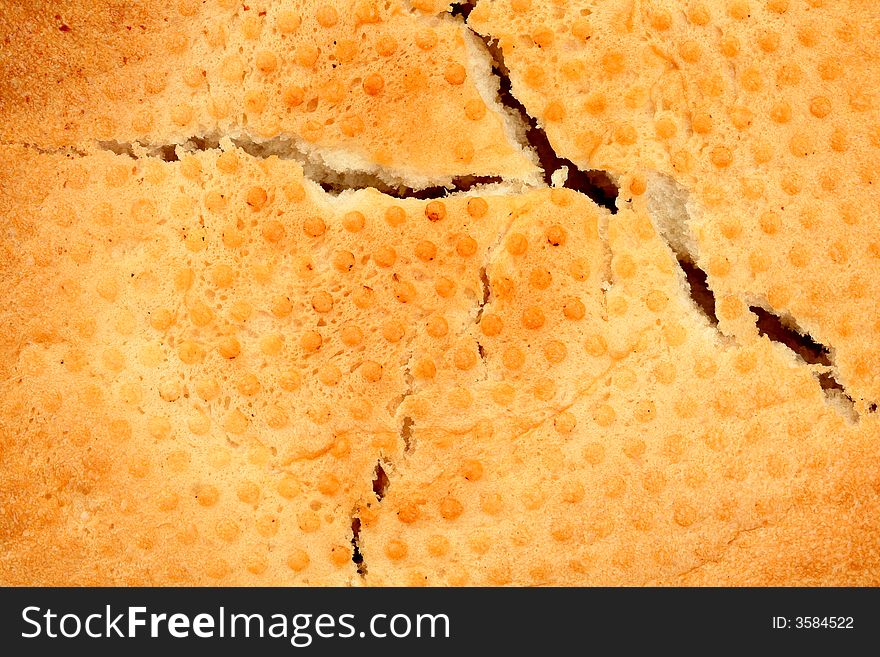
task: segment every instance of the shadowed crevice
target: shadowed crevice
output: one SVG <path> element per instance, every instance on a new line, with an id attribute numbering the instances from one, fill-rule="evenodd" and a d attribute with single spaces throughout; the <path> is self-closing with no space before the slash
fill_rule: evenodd
<path id="1" fill-rule="evenodd" d="M 351 186 L 329 172 L 325 179 L 319 182 L 322 189 L 329 194 L 336 196 L 347 190 L 371 187 L 389 196 L 400 199 L 411 198 L 423 200 L 440 199 L 448 196 L 453 193 L 460 193 L 470 191 L 481 186 L 498 184 L 503 182 L 503 178 L 484 176 L 469 176 L 454 178 L 450 186 L 433 186 L 418 190 L 405 186 L 390 186 L 377 177 L 364 187 L 360 186 Z"/>
<path id="2" fill-rule="evenodd" d="M 749 310 L 757 316 L 756 325 L 760 334 L 787 347 L 806 363 L 829 368 L 828 370 L 814 374 L 826 396 L 844 409 L 857 421 L 859 416 L 856 407 L 856 403 L 833 373 L 834 363 L 831 350 L 815 340 L 807 333 L 798 329 L 791 320 L 777 315 L 760 306 L 750 306 Z M 876 405 L 868 406 L 868 412 L 874 412 Z"/>
<path id="3" fill-rule="evenodd" d="M 500 103 L 518 116 L 525 129 L 526 140 L 538 157 L 545 184 L 552 186 L 554 182 L 554 173 L 564 169 L 568 171 L 563 186 L 585 195 L 598 205 L 607 209 L 614 214 L 617 210 L 616 201 L 618 194 L 618 187 L 607 172 L 599 170 L 581 170 L 569 159 L 559 156 L 553 148 L 545 131 L 540 125 L 537 119 L 529 114 L 522 102 L 513 95 L 509 71 L 505 63 L 503 53 L 497 41 L 471 30 L 486 46 L 492 58 L 492 70 L 500 82 L 498 94 Z M 457 12 L 453 9 L 453 15 L 465 17 L 470 13 L 464 2 Z"/>
<path id="4" fill-rule="evenodd" d="M 367 567 L 360 549 L 360 539 L 361 521 L 359 516 L 355 515 L 352 519 L 351 530 L 352 528 L 352 537 L 351 542 L 353 549 L 352 561 L 356 564 L 358 574 L 363 578 L 367 573 Z"/>
<path id="5" fill-rule="evenodd" d="M 473 2 L 467 1 L 461 2 L 453 3 L 450 10 L 452 16 L 460 17 L 466 21 L 475 6 Z"/>
<path id="6" fill-rule="evenodd" d="M 690 225 L 690 215 L 688 205 L 689 194 L 683 187 L 667 176 L 655 176 L 651 182 L 648 208 L 659 234 L 674 254 L 686 278 L 691 298 L 713 327 L 718 327 L 715 296 L 709 284 L 706 272 L 696 265 L 698 246 Z M 780 316 L 771 311 L 766 301 L 755 300 L 749 309 L 757 318 L 756 324 L 759 334 L 787 347 L 801 362 L 813 366 L 812 372 L 830 404 L 839 412 L 852 421 L 858 421 L 859 415 L 856 402 L 835 377 L 835 366 L 832 349 L 815 341 L 809 334 L 798 327 L 794 318 L 790 316 Z M 873 404 L 861 409 L 873 413 L 876 408 Z"/>
<path id="7" fill-rule="evenodd" d="M 377 498 L 378 501 L 381 501 L 385 495 L 390 482 L 387 474 L 384 469 L 381 461 L 378 460 L 374 471 L 374 478 L 372 482 L 372 489 Z"/>
<path id="8" fill-rule="evenodd" d="M 351 540 L 352 550 L 352 560 L 356 565 L 358 574 L 363 578 L 367 573 L 367 567 L 361 547 L 360 542 L 360 534 L 362 526 L 361 516 L 361 507 L 360 505 L 353 511 L 351 524 L 352 536 Z M 374 477 L 372 481 L 372 490 L 376 497 L 378 502 L 381 502 L 386 493 L 389 483 L 389 479 L 380 459 L 376 464 L 374 471 Z M 371 502 L 367 502 L 367 506 L 370 506 Z"/>
<path id="9" fill-rule="evenodd" d="M 678 263 L 684 273 L 689 286 L 691 299 L 702 312 L 713 327 L 717 327 L 718 321 L 716 310 L 716 300 L 713 292 L 707 283 L 707 274 L 688 259 L 677 254 Z"/>
<path id="10" fill-rule="evenodd" d="M 799 331 L 780 317 L 759 306 L 750 306 L 750 311 L 757 316 L 756 324 L 760 334 L 784 345 L 794 352 L 806 362 L 812 365 L 833 366 L 828 348 L 816 342 L 809 334 Z M 840 387 L 838 383 L 835 387 Z"/>

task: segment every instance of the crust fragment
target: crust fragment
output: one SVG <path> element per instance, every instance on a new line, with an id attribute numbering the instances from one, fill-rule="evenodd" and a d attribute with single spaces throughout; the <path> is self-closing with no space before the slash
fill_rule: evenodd
<path id="1" fill-rule="evenodd" d="M 470 15 L 472 25 L 501 42 L 517 96 L 540 121 L 557 149 L 583 168 L 603 167 L 619 175 L 623 190 L 615 216 L 571 190 L 524 187 L 534 172 L 495 102 L 485 61 L 443 1 L 353 2 L 146 5 L 5 3 L 0 25 L 10 46 L 0 53 L 1 139 L 32 144 L 0 147 L 0 522 L 0 582 L 7 584 L 554 585 L 877 585 L 880 581 L 880 417 L 866 410 L 876 397 L 875 348 L 873 172 L 875 104 L 849 76 L 875 77 L 872 8 L 852 2 L 855 26 L 840 9 L 772 1 L 743 14 L 745 4 L 482 1 Z M 862 414 L 856 424 L 826 400 L 811 368 L 756 331 L 748 303 L 790 314 L 833 351 L 843 380 Z M 370 189 L 328 196 L 294 160 L 277 157 L 280 143 L 355 176 L 367 173 L 418 188 L 473 174 L 503 177 L 504 183 L 434 200 L 396 199 Z M 706 268 L 717 297 L 718 329 L 694 308 L 669 243 Z M 219 141 L 166 162 L 148 153 L 196 135 Z M 94 147 L 103 140 L 132 145 L 118 155 Z M 252 146 L 248 155 L 228 138 L 241 136 Z M 361 566 L 351 560 L 355 525 Z M 832 49 L 852 70 L 833 68 Z"/>
<path id="2" fill-rule="evenodd" d="M 722 317 L 742 342 L 755 339 L 754 319 L 743 305 L 760 305 L 794 318 L 801 329 L 834 351 L 839 379 L 863 415 L 880 400 L 880 377 L 872 364 L 880 355 L 880 314 L 874 300 L 880 292 L 880 250 L 877 229 L 880 106 L 873 91 L 880 82 L 878 40 L 880 17 L 875 4 L 858 0 L 836 3 L 739 1 L 723 3 L 658 0 L 647 2 L 530 2 L 526 0 L 480 0 L 467 21 L 479 32 L 499 41 L 510 71 L 514 93 L 543 125 L 555 149 L 584 168 L 604 169 L 621 176 L 622 198 L 655 193 L 648 182 L 654 172 L 668 176 L 684 188 L 694 209 L 686 225 L 710 284 L 721 303 Z"/>
<path id="3" fill-rule="evenodd" d="M 339 0 L 325 2 L 173 3 L 141 2 L 121 7 L 115 2 L 3 3 L 0 32 L 9 42 L 0 58 L 0 142 L 30 143 L 48 148 L 89 145 L 99 140 L 156 145 L 181 144 L 194 137 L 242 136 L 254 141 L 282 137 L 291 141 L 298 150 L 342 172 L 377 174 L 413 188 L 451 184 L 455 177 L 475 175 L 537 184 L 540 174 L 532 156 L 513 140 L 508 120 L 494 99 L 481 93 L 491 75 L 486 57 L 467 43 L 469 33 L 461 21 L 414 12 L 399 1 Z"/>
<path id="4" fill-rule="evenodd" d="M 345 584 L 357 577 L 351 558 L 351 517 L 358 503 L 370 495 L 372 473 L 378 458 L 393 459 L 402 449 L 395 409 L 408 386 L 403 370 L 414 340 L 428 322 L 434 327 L 434 349 L 442 358 L 460 316 L 467 316 L 480 291 L 480 264 L 507 220 L 506 203 L 471 202 L 466 196 L 435 202 L 393 199 L 370 190 L 332 198 L 304 178 L 295 162 L 253 158 L 236 149 L 204 151 L 174 163 L 102 153 L 70 159 L 21 147 L 1 147 L 3 174 L 0 192 L 9 260 L 3 260 L 0 370 L 3 468 L 0 580 L 12 584 L 118 583 Z"/>
<path id="5" fill-rule="evenodd" d="M 855 481 L 871 481 L 870 436 L 878 430 L 873 418 L 857 430 L 827 404 L 810 371 L 766 338 L 740 347 L 722 339 L 693 307 L 672 254 L 655 233 L 643 207 L 635 205 L 610 218 L 607 231 L 612 279 L 606 294 L 599 278 L 582 282 L 582 298 L 604 299 L 605 313 L 590 307 L 583 319 L 564 321 L 579 327 L 581 340 L 564 340 L 568 355 L 540 354 L 544 340 L 564 332 L 549 321 L 541 330 L 522 330 L 520 309 L 513 303 L 493 306 L 511 343 L 525 332 L 531 345 L 522 373 L 504 367 L 505 357 L 487 349 L 489 380 L 472 384 L 466 414 L 446 408 L 436 391 L 414 392 L 403 405 L 412 416 L 415 448 L 397 465 L 378 511 L 362 518 L 360 546 L 369 566 L 368 583 L 391 585 L 627 585 L 690 583 L 735 585 L 749 583 L 877 583 L 876 558 L 861 559 L 877 542 L 858 527 L 877 526 L 875 493 L 854 493 Z M 535 270 L 523 255 L 505 268 L 509 288 L 523 297 Z M 573 236 L 583 229 L 584 202 L 579 200 L 566 208 L 553 207 L 553 217 Z M 569 277 L 565 246 L 550 256 L 537 256 L 554 281 Z M 563 314 L 565 291 L 552 288 L 541 299 L 549 317 Z M 837 492 L 867 502 L 869 509 L 842 511 Z M 524 224 L 540 226 L 544 198 L 519 218 Z M 806 531 L 807 508 L 824 520 Z M 549 390 L 542 415 L 529 406 Z M 531 234 L 527 249 L 541 249 L 542 234 Z M 811 555 L 809 547 L 820 543 L 834 552 Z M 847 519 L 843 528 L 830 521 L 837 512 Z M 859 534 L 857 546 L 845 537 L 850 530 Z M 572 252 L 584 253 L 583 246 L 573 239 Z M 744 563 L 755 553 L 763 557 L 755 564 Z M 746 539 L 754 533 L 772 542 Z"/>

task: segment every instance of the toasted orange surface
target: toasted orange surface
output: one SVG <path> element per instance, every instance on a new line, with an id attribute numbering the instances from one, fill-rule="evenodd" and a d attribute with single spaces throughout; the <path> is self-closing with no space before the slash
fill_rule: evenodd
<path id="1" fill-rule="evenodd" d="M 324 2 L 0 3 L 0 583 L 8 585 L 876 585 L 880 583 L 880 285 L 876 157 L 879 16 L 871 3 L 480 0 L 477 2 L 336 0 Z M 591 168 L 608 172 L 620 189 L 615 206 L 600 207 L 586 195 L 596 190 L 563 188 L 563 171 L 541 171 L 538 162 L 571 160 L 569 187 Z M 693 266 L 706 271 L 709 303 L 697 304 Z M 757 313 L 778 316 L 787 344 L 757 321 Z M 498 76 L 510 76 L 511 92 L 538 127 L 528 127 Z M 807 360 L 789 347 L 792 340 L 820 355 Z M 534 132 L 545 130 L 554 153 L 549 159 Z"/>

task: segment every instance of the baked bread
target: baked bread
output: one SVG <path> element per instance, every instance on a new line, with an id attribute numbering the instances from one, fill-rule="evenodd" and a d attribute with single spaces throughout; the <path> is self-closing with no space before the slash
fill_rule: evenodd
<path id="1" fill-rule="evenodd" d="M 727 300 L 768 309 L 833 351 L 836 375 L 861 412 L 867 412 L 880 399 L 880 331 L 875 301 L 880 293 L 880 244 L 877 226 L 880 191 L 878 106 L 880 10 L 868 1 L 764 0 L 609 2 L 596 3 L 481 0 L 468 18 L 470 26 L 498 43 L 510 72 L 513 91 L 532 115 L 540 118 L 554 147 L 580 167 L 602 169 L 619 175 L 624 195 L 648 195 L 657 220 L 675 223 L 663 233 L 679 236 L 675 245 L 703 268 L 721 305 L 718 319 L 723 333 L 742 338 L 754 330 L 754 319 L 727 312 Z"/>
<path id="2" fill-rule="evenodd" d="M 343 1 L 176 4 L 18 3 L 0 1 L 0 218 L 0 583 L 18 585 L 875 585 L 880 583 L 880 426 L 878 420 L 877 200 L 873 177 L 878 113 L 869 82 L 878 76 L 876 11 L 867 3 L 824 7 L 821 2 L 649 3 L 503 0 L 472 3 Z M 558 159 L 611 173 L 621 188 L 614 211 L 569 188 L 525 136 L 536 129 L 500 100 L 493 68 L 510 77 L 513 94 L 546 133 Z M 808 362 L 758 325 L 761 312 L 812 336 L 824 358 Z M 705 268 L 717 316 L 696 304 L 683 266 Z M 769 71 L 784 91 L 770 93 Z"/>
<path id="3" fill-rule="evenodd" d="M 413 15 L 403 3 L 346 0 L 242 3 L 233 0 L 119 3 L 67 0 L 60 9 L 58 3 L 5 3 L 0 26 L 8 43 L 0 57 L 0 109 L 4 117 L 0 140 L 11 143 L 31 143 L 42 147 L 83 146 L 99 140 L 109 147 L 137 142 L 153 149 L 194 139 L 211 142 L 229 136 L 295 158 L 319 171 L 332 170 L 342 178 L 371 175 L 388 184 L 421 188 L 449 184 L 461 176 L 502 177 L 507 181 L 538 182 L 539 170 L 533 156 L 518 143 L 514 121 L 496 99 L 497 80 L 490 75 L 490 59 L 483 43 L 460 22 L 445 16 Z"/>

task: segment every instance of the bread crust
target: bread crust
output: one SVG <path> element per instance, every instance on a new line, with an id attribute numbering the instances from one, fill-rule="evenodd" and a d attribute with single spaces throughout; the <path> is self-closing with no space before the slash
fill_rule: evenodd
<path id="1" fill-rule="evenodd" d="M 537 182 L 539 174 L 534 156 L 515 140 L 512 122 L 492 93 L 488 56 L 460 21 L 407 9 L 406 3 L 338 0 L 323 2 L 200 2 L 164 3 L 151 1 L 127 3 L 67 1 L 61 4 L 5 2 L 0 31 L 9 42 L 0 59 L 0 142 L 29 143 L 48 148 L 92 146 L 96 142 L 158 146 L 226 136 L 253 144 L 276 140 L 294 157 L 349 172 L 379 175 L 388 182 L 419 188 L 447 184 L 462 176 L 501 177 L 512 181 Z"/>
<path id="2" fill-rule="evenodd" d="M 7 585 L 880 585 L 880 417 L 870 408 L 877 400 L 876 202 L 872 169 L 877 112 L 870 93 L 856 94 L 850 76 L 875 79 L 874 9 L 858 1 L 845 8 L 782 2 L 712 5 L 705 21 L 698 2 L 601 3 L 586 17 L 582 2 L 479 1 L 468 21 L 478 32 L 498 39 L 517 95 L 545 129 L 558 153 L 584 168 L 601 167 L 617 175 L 621 189 L 615 214 L 570 189 L 539 187 L 534 164 L 495 97 L 487 53 L 440 1 L 288 3 L 137 5 L 0 3 L 0 176 L 0 583 Z M 317 158 L 350 182 L 365 172 L 415 188 L 476 174 L 502 180 L 439 198 L 397 198 L 370 188 L 331 194 L 309 177 Z M 758 331 L 750 306 L 765 305 L 829 347 L 834 366 L 810 364 Z M 687 256 L 705 269 L 716 300 L 717 326 L 694 303 L 678 260 Z M 834 374 L 853 401 L 851 409 L 823 390 L 819 377 Z M 281 112 L 282 80 L 308 89 L 301 103 Z M 756 88 L 759 64 L 782 79 L 779 97 Z M 349 136 L 340 124 L 357 113 L 375 118 Z M 792 110 L 788 121 L 777 121 L 771 103 L 784 99 Z M 849 65 L 829 78 L 832 49 Z M 342 100 L 325 103 L 338 80 L 346 81 Z M 806 126 L 816 151 L 798 153 Z M 364 34 L 351 60 L 343 40 Z M 826 36 L 810 30 L 820 18 L 834 27 Z M 227 116 L 211 114 L 217 99 L 229 104 Z M 268 100 L 260 112 L 251 104 L 262 89 Z M 761 143 L 770 143 L 771 159 L 759 163 Z M 310 141 L 306 122 L 324 126 Z"/>
<path id="3" fill-rule="evenodd" d="M 877 228 L 880 105 L 873 91 L 880 83 L 878 41 L 880 14 L 875 4 L 861 0 L 845 2 L 734 1 L 721 3 L 662 0 L 638 3 L 604 2 L 581 12 L 582 2 L 544 3 L 521 0 L 479 0 L 467 20 L 475 30 L 500 43 L 515 95 L 544 126 L 555 150 L 584 169 L 602 169 L 618 174 L 624 197 L 657 194 L 656 182 L 665 176 L 681 187 L 688 200 L 687 213 L 679 218 L 679 229 L 687 231 L 694 248 L 689 256 L 705 270 L 716 296 L 767 308 L 834 351 L 835 374 L 863 413 L 880 400 L 880 377 L 872 365 L 880 354 L 880 320 L 874 300 L 880 291 L 880 245 Z M 754 322 L 719 313 L 721 331 L 738 338 L 753 330 Z"/>

